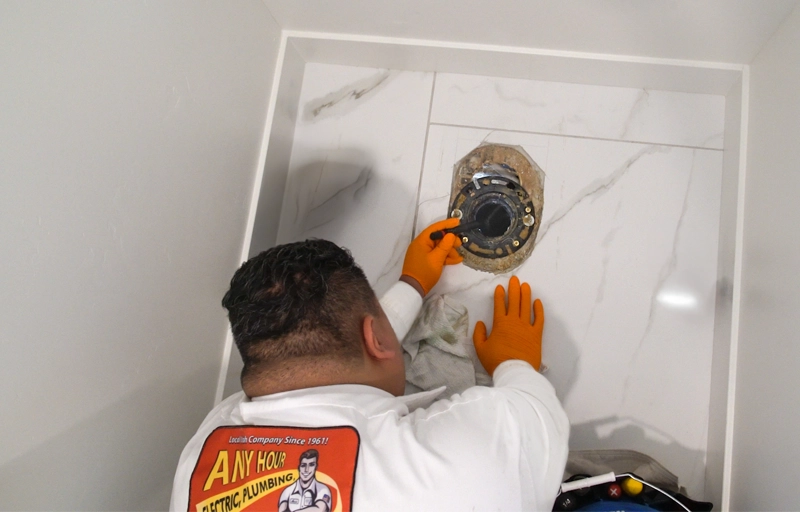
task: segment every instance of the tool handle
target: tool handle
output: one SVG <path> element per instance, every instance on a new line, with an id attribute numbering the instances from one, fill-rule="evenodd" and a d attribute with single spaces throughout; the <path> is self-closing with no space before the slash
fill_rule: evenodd
<path id="1" fill-rule="evenodd" d="M 430 240 L 439 240 L 443 238 L 446 233 L 452 233 L 457 234 L 477 228 L 482 227 L 484 223 L 481 221 L 474 221 L 462 224 L 461 224 L 453 228 L 449 228 L 444 230 L 436 231 L 432 232 L 430 236 Z"/>
<path id="2" fill-rule="evenodd" d="M 600 484 L 614 482 L 616 479 L 616 475 L 612 472 L 588 478 L 576 480 L 571 482 L 565 482 L 561 484 L 561 492 L 567 492 L 578 489 L 589 487 Z"/>

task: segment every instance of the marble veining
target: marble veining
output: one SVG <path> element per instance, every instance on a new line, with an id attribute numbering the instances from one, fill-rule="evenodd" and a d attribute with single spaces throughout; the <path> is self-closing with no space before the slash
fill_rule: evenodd
<path id="1" fill-rule="evenodd" d="M 654 320 L 658 307 L 658 300 L 659 292 L 664 286 L 670 276 L 674 273 L 677 268 L 678 262 L 678 243 L 681 232 L 681 228 L 684 222 L 688 206 L 689 196 L 693 180 L 695 159 L 693 154 L 692 163 L 692 169 L 690 169 L 688 181 L 680 213 L 672 236 L 671 253 L 664 263 L 659 273 L 657 281 L 650 295 L 650 308 L 647 317 L 647 323 L 644 332 L 638 345 L 631 358 L 630 366 L 636 365 L 643 345 L 646 341 L 654 324 Z M 623 398 L 623 403 L 630 392 L 630 373 L 623 386 L 624 391 Z"/>
<path id="2" fill-rule="evenodd" d="M 615 87 L 557 83 L 528 80 L 439 73 L 437 77 L 431 121 L 435 123 L 618 140 L 718 149 L 722 148 L 725 100 L 722 96 Z"/>
<path id="3" fill-rule="evenodd" d="M 630 169 L 637 161 L 645 155 L 664 150 L 664 147 L 658 146 L 645 146 L 634 155 L 626 161 L 617 169 L 607 176 L 598 178 L 594 180 L 585 187 L 573 198 L 552 215 L 546 222 L 542 222 L 540 230 L 537 237 L 537 243 L 542 240 L 552 225 L 556 224 L 572 211 L 577 205 L 588 199 L 592 199 L 609 191 Z"/>
<path id="4" fill-rule="evenodd" d="M 630 113 L 625 121 L 623 125 L 621 134 L 617 138 L 620 140 L 629 140 L 631 125 L 634 119 L 641 115 L 646 114 L 646 110 L 649 105 L 648 102 L 650 94 L 647 89 L 642 89 L 639 93 L 630 110 Z"/>
<path id="5" fill-rule="evenodd" d="M 330 196 L 319 194 L 319 185 L 323 178 L 333 174 L 328 167 L 326 160 L 321 168 L 316 181 L 317 185 L 310 196 L 311 204 L 310 209 L 301 208 L 299 198 L 296 202 L 295 219 L 301 226 L 302 231 L 310 231 L 324 226 L 336 218 L 336 214 L 359 203 L 364 195 L 368 193 L 368 187 L 370 183 L 370 179 L 373 174 L 373 169 L 367 167 L 360 169 L 354 168 L 354 180 L 348 184 L 349 179 L 345 178 Z M 348 174 L 343 172 L 344 176 Z"/>
<path id="6" fill-rule="evenodd" d="M 483 141 L 521 145 L 545 170 L 545 203 L 541 229 L 532 256 L 514 273 L 528 281 L 545 304 L 546 316 L 544 360 L 550 368 L 548 373 L 575 427 L 571 441 L 573 448 L 632 448 L 651 454 L 680 476 L 691 492 L 702 496 L 714 311 L 719 200 L 722 158 L 720 151 L 446 126 L 431 125 L 420 193 L 417 230 L 447 214 L 452 163 Z M 451 268 L 434 290 L 466 303 L 472 326 L 478 319 L 491 323 L 491 291 L 496 284 L 505 284 L 509 276 L 496 276 L 464 268 Z M 698 302 L 688 309 L 667 305 L 659 299 L 665 290 L 681 290 Z"/>
<path id="7" fill-rule="evenodd" d="M 679 476 L 692 496 L 703 494 L 717 269 L 724 99 L 717 96 L 445 74 L 406 72 L 307 63 L 300 97 L 301 117 L 297 122 L 278 232 L 279 243 L 318 237 L 332 240 L 352 250 L 379 295 L 398 279 L 405 250 L 412 237 L 430 223 L 447 216 L 453 164 L 483 141 L 521 145 L 545 171 L 545 199 L 542 223 L 532 256 L 514 273 L 530 283 L 546 310 L 544 358 L 550 378 L 571 419 L 571 449 L 629 448 L 650 454 Z M 449 267 L 433 292 L 447 294 L 468 307 L 471 328 L 480 319 L 491 325 L 493 288 L 509 279 L 459 266 Z"/>
<path id="8" fill-rule="evenodd" d="M 379 294 L 383 293 L 399 276 L 405 249 L 411 239 L 433 80 L 433 73 L 403 72 L 319 64 L 307 64 L 300 97 L 303 114 L 296 126 L 278 232 L 278 244 L 315 237 L 329 239 L 351 250 Z"/>
<path id="9" fill-rule="evenodd" d="M 375 74 L 348 84 L 336 91 L 327 94 L 323 97 L 307 101 L 303 110 L 307 121 L 321 116 L 341 115 L 351 108 L 355 108 L 357 101 L 371 93 L 375 94 L 384 83 L 397 73 L 387 70 L 381 70 Z"/>

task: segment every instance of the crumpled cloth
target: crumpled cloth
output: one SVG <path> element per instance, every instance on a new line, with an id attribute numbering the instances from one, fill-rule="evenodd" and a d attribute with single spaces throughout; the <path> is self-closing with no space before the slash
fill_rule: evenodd
<path id="1" fill-rule="evenodd" d="M 492 386 L 492 380 L 479 361 L 472 342 L 468 337 L 469 325 L 468 313 L 466 307 L 449 297 L 441 295 L 432 295 L 424 301 L 421 312 L 402 342 L 404 353 L 406 376 L 406 395 L 417 392 L 435 389 L 442 386 L 447 387 L 441 397 L 449 397 L 476 385 Z"/>

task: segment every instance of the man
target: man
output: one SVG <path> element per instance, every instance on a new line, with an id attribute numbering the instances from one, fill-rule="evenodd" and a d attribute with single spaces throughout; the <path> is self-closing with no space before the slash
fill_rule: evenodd
<path id="1" fill-rule="evenodd" d="M 407 248 L 401 279 L 378 302 L 363 273 L 348 252 L 327 241 L 313 240 L 275 247 L 247 261 L 235 274 L 222 304 L 228 309 L 233 334 L 244 363 L 242 382 L 243 392 L 229 397 L 210 413 L 182 454 L 173 488 L 172 508 L 222 511 L 239 510 L 299 477 L 279 464 L 289 452 L 313 445 L 324 451 L 327 471 L 316 475 L 335 492 L 331 510 L 551 510 L 567 457 L 568 421 L 550 383 L 539 374 L 544 313 L 540 300 L 533 302 L 534 317 L 531 321 L 531 288 L 512 276 L 507 293 L 501 285 L 494 292 L 494 318 L 491 335 L 482 321 L 477 323 L 473 339 L 479 359 L 493 379 L 493 387 L 474 387 L 449 399 L 436 401 L 437 390 L 404 396 L 404 364 L 400 342 L 421 309 L 423 298 L 440 279 L 444 265 L 462 261 L 455 249 L 460 241 L 451 233 L 434 243 L 430 233 L 457 226 L 458 219 L 447 219 L 424 230 Z"/>
<path id="2" fill-rule="evenodd" d="M 315 510 L 321 512 L 329 512 L 332 497 L 330 489 L 326 485 L 319 482 L 315 478 L 319 456 L 319 452 L 313 448 L 301 454 L 298 468 L 299 480 L 295 483 L 285 488 L 279 499 L 279 512 L 295 512 L 301 510 Z"/>

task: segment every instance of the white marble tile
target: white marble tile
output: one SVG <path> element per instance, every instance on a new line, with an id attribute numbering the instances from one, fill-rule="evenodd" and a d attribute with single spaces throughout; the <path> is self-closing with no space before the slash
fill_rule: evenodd
<path id="1" fill-rule="evenodd" d="M 439 73 L 436 80 L 431 122 L 486 128 L 620 140 L 721 149 L 723 140 L 725 104 L 724 96 L 601 86 L 597 86 Z"/>
<path id="2" fill-rule="evenodd" d="M 722 152 L 718 151 L 432 125 L 429 132 L 416 230 L 447 215 L 453 164 L 482 141 L 522 145 L 546 173 L 543 221 L 536 247 L 528 260 L 514 272 L 530 284 L 544 303 L 546 314 L 544 361 L 550 368 L 548 376 L 562 399 L 572 423 L 571 449 L 627 448 L 649 453 L 678 475 L 692 496 L 702 496 L 708 415 L 715 296 Z M 434 292 L 450 294 L 468 306 L 472 327 L 478 319 L 491 323 L 491 297 L 495 285 L 507 283 L 508 276 L 496 276 L 460 266 L 448 268 Z"/>
<path id="3" fill-rule="evenodd" d="M 307 63 L 300 98 L 300 107 L 278 233 L 278 244 L 314 237 L 329 239 L 351 250 L 380 296 L 399 276 L 405 250 L 411 238 L 433 80 L 433 73 L 403 72 Z"/>
<path id="4" fill-rule="evenodd" d="M 713 330 L 722 151 L 704 148 L 721 148 L 724 99 L 720 97 L 438 74 L 427 147 L 425 139 L 434 75 L 308 63 L 305 71 L 277 242 L 281 243 L 313 237 L 327 238 L 351 249 L 380 295 L 397 279 L 411 234 L 447 214 L 452 165 L 483 140 L 522 145 L 546 172 L 544 214 L 538 244 L 529 260 L 516 271 L 544 302 L 547 316 L 544 361 L 572 421 L 571 449 L 629 448 L 651 454 L 679 476 L 691 495 L 703 496 Z M 435 292 L 448 293 L 468 306 L 472 326 L 479 318 L 491 324 L 491 297 L 494 286 L 508 279 L 457 266 L 448 268 Z M 640 144 L 600 139 L 620 139 L 660 144 Z M 483 126 L 483 130 L 441 124 Z M 515 130 L 556 134 L 539 135 Z"/>

